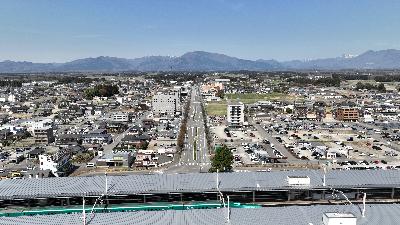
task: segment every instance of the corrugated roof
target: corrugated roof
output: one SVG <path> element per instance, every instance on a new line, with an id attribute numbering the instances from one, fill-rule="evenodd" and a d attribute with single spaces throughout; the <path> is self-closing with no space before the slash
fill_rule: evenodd
<path id="1" fill-rule="evenodd" d="M 221 191 L 258 190 L 285 190 L 289 189 L 348 188 L 377 188 L 384 187 L 389 188 L 396 187 L 400 187 L 400 171 L 394 170 L 341 171 L 331 171 L 326 174 L 326 187 L 323 186 L 323 172 L 312 170 L 304 171 L 251 172 L 239 173 L 219 173 L 219 187 Z M 152 193 L 185 192 L 203 192 L 216 190 L 217 180 L 215 173 L 195 173 L 191 174 L 165 174 L 143 175 L 117 176 L 108 176 L 108 194 L 129 194 Z M 4 180 L 0 181 L 0 199 L 21 198 L 50 197 L 53 196 L 70 196 L 99 195 L 103 193 L 105 189 L 105 176 L 96 176 L 92 177 L 75 177 L 32 179 Z M 311 182 L 309 186 L 288 186 L 287 180 L 287 176 L 309 176 Z"/>
<path id="2" fill-rule="evenodd" d="M 128 225 L 132 224 L 139 225 L 222 225 L 226 224 L 237 225 L 308 225 L 323 225 L 322 218 L 323 214 L 328 212 L 351 213 L 357 217 L 357 225 L 396 225 L 400 224 L 400 205 L 396 204 L 381 204 L 379 205 L 367 205 L 365 217 L 361 216 L 362 205 L 328 205 L 306 206 L 297 206 L 275 207 L 252 209 L 243 209 L 235 208 L 231 209 L 230 219 L 230 223 L 227 223 L 227 209 L 205 209 L 183 210 L 151 211 L 120 212 L 112 213 L 98 213 L 91 217 L 88 213 L 87 220 L 89 225 Z M 35 216 L 11 217 L 0 217 L 0 224 L 5 225 L 72 225 L 83 224 L 82 214 L 79 213 L 75 214 L 43 215 Z"/>

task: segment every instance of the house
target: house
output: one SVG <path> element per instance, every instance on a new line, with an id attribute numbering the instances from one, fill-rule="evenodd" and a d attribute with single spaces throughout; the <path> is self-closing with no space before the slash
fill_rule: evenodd
<path id="1" fill-rule="evenodd" d="M 45 170 L 36 169 L 32 170 L 28 170 L 25 174 L 24 172 L 24 178 L 31 178 L 29 179 L 36 178 L 34 179 L 45 178 L 54 177 L 55 175 L 49 170 Z"/>
<path id="2" fill-rule="evenodd" d="M 38 148 L 33 148 L 35 149 L 31 150 L 28 152 L 26 157 L 29 159 L 39 159 L 39 156 L 44 153 L 45 153 L 45 149 L 44 148 L 36 147 Z"/>
<path id="3" fill-rule="evenodd" d="M 147 154 L 142 152 L 138 152 L 136 155 L 135 164 L 135 166 L 140 167 L 157 167 L 158 163 L 154 160 L 155 156 L 155 154 Z"/>
<path id="4" fill-rule="evenodd" d="M 121 143 L 122 146 L 126 146 L 129 148 L 137 148 L 137 149 L 146 147 L 151 139 L 151 137 L 144 135 L 126 135 L 124 136 L 126 137 L 122 138 Z"/>
<path id="5" fill-rule="evenodd" d="M 108 144 L 112 143 L 112 136 L 109 134 L 108 134 L 91 133 L 83 135 L 82 145 L 83 144 L 100 144 L 105 145 L 103 144 Z"/>
<path id="6" fill-rule="evenodd" d="M 127 123 L 121 122 L 116 122 L 110 121 L 112 122 L 107 122 L 106 124 L 106 128 L 107 132 L 112 133 L 121 133 L 128 129 L 128 127 Z"/>
<path id="7" fill-rule="evenodd" d="M 134 159 L 134 153 L 133 153 L 129 151 L 117 151 L 119 152 L 111 153 L 103 155 L 97 160 L 96 165 L 100 167 L 102 166 L 117 167 L 131 167 L 132 164 Z"/>
<path id="8" fill-rule="evenodd" d="M 22 113 L 27 113 L 27 112 L 29 108 L 26 106 L 14 106 L 10 108 L 10 111 L 13 113 L 17 113 L 15 114 Z"/>
<path id="9" fill-rule="evenodd" d="M 80 134 L 60 134 L 56 136 L 55 140 L 57 145 L 75 144 L 83 143 L 82 142 L 82 135 Z"/>
<path id="10" fill-rule="evenodd" d="M 43 154 L 39 155 L 40 169 L 41 170 L 50 170 L 54 175 L 58 177 L 61 176 L 65 176 L 69 174 L 72 168 L 72 166 L 70 162 L 71 156 L 71 152 L 65 149 L 61 149 L 52 154 Z"/>
<path id="11" fill-rule="evenodd" d="M 142 131 L 140 127 L 138 126 L 134 126 L 130 128 L 129 129 L 127 133 L 127 135 L 140 135 Z"/>

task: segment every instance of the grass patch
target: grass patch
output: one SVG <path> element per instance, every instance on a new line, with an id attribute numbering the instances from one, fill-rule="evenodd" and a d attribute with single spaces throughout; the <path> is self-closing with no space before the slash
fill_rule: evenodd
<path id="1" fill-rule="evenodd" d="M 225 116 L 227 112 L 227 104 L 224 102 L 220 102 L 218 103 L 208 103 L 205 108 L 208 115 L 211 116 Z"/>
<path id="2" fill-rule="evenodd" d="M 240 100 L 242 103 L 247 104 L 251 104 L 255 103 L 259 101 L 281 100 L 292 100 L 295 98 L 293 97 L 283 93 L 279 93 L 273 92 L 274 93 L 260 94 L 255 93 L 235 94 L 227 94 L 225 95 L 227 99 L 232 100 Z"/>

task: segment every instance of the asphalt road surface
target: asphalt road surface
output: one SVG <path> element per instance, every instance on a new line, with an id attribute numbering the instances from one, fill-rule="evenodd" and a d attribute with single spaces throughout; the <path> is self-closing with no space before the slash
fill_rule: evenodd
<path id="1" fill-rule="evenodd" d="M 165 172 L 172 173 L 200 172 L 206 172 L 210 167 L 210 161 L 207 146 L 205 130 L 205 126 L 203 118 L 203 114 L 201 108 L 202 101 L 202 97 L 198 86 L 194 85 L 191 91 L 190 108 L 188 116 L 187 129 L 187 134 L 184 147 L 179 163 L 167 169 Z"/>
<path id="2" fill-rule="evenodd" d="M 287 160 L 294 161 L 300 161 L 294 157 L 285 147 L 282 143 L 278 142 L 276 138 L 273 135 L 273 134 L 266 132 L 265 129 L 258 124 L 254 124 L 254 126 L 262 137 L 265 139 L 269 140 L 275 147 L 278 150 L 285 156 L 287 157 Z"/>

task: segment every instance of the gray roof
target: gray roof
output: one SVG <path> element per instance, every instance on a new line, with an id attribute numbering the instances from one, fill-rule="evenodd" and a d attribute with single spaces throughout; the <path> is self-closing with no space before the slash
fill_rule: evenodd
<path id="1" fill-rule="evenodd" d="M 345 213 L 351 213 L 357 217 L 357 225 L 396 225 L 400 224 L 400 205 L 396 204 L 367 205 L 365 217 L 361 216 L 362 205 L 327 205 L 305 206 L 270 207 L 254 209 L 245 209 L 231 208 L 230 223 L 227 223 L 227 209 L 205 209 L 183 210 L 151 211 L 120 212 L 112 213 L 98 213 L 93 216 L 87 215 L 87 220 L 89 225 L 107 225 L 111 224 L 118 225 L 131 225 L 129 224 L 141 225 L 222 225 L 226 224 L 237 225 L 307 225 L 311 224 L 316 225 L 323 225 L 322 218 L 323 214 L 328 212 Z M 35 216 L 11 217 L 0 217 L 0 224 L 5 225 L 71 225 L 82 224 L 82 214 L 79 213 L 75 214 L 43 215 Z"/>
<path id="2" fill-rule="evenodd" d="M 235 173 L 219 173 L 220 191 L 273 190 L 302 189 L 318 189 L 343 188 L 392 188 L 400 187 L 400 171 L 395 170 L 337 171 L 331 171 L 326 174 L 326 186 L 323 186 L 323 175 L 322 171 L 308 170 L 302 171 L 253 172 Z M 109 195 L 118 194 L 166 193 L 171 192 L 197 192 L 216 191 L 216 173 L 195 173 L 193 174 L 165 174 L 143 175 L 117 176 L 108 176 Z M 66 196 L 100 195 L 104 192 L 105 186 L 105 176 L 96 176 L 92 177 L 69 177 L 57 178 L 4 180 L 0 181 L 0 199 L 25 198 Z M 288 186 L 287 180 L 287 176 L 309 176 L 311 182 L 309 186 Z"/>

